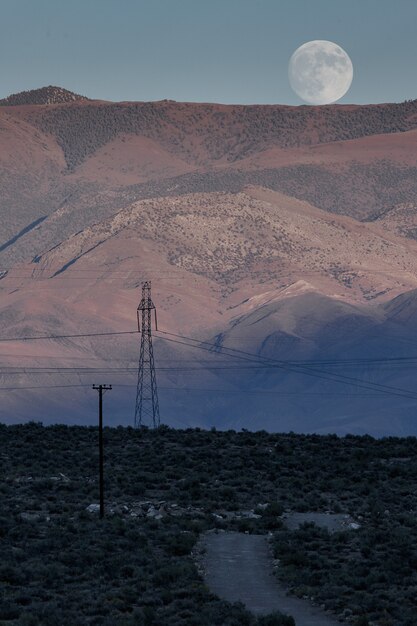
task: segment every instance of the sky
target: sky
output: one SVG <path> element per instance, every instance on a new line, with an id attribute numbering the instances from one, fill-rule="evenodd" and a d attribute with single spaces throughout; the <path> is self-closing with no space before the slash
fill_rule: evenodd
<path id="1" fill-rule="evenodd" d="M 333 41 L 346 50 L 352 60 L 354 71 L 352 86 L 339 103 L 397 102 L 417 98 L 417 0 L 245 0 L 0 0 L 0 99 L 8 94 L 54 84 L 96 99 L 148 101 L 166 99 L 182 101 L 274 104 L 303 104 L 291 89 L 288 78 L 288 62 L 295 49 L 307 41 L 321 39 Z"/>

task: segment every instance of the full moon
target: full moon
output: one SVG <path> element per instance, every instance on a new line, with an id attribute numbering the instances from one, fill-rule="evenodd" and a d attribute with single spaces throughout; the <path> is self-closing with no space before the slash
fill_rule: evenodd
<path id="1" fill-rule="evenodd" d="M 338 101 L 349 90 L 353 77 L 353 65 L 347 53 L 339 46 L 332 42 L 324 40 L 313 40 L 302 45 L 291 55 L 288 71 L 290 84 L 296 94 L 307 103 L 316 105 L 329 104 Z"/>

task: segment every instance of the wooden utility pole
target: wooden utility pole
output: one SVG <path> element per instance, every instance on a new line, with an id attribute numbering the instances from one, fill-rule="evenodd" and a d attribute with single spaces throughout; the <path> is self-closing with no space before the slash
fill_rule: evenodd
<path id="1" fill-rule="evenodd" d="M 100 518 L 104 518 L 104 458 L 103 435 L 103 393 L 108 390 L 112 389 L 112 385 L 103 385 L 93 385 L 93 389 L 99 391 L 99 480 L 100 502 Z"/>

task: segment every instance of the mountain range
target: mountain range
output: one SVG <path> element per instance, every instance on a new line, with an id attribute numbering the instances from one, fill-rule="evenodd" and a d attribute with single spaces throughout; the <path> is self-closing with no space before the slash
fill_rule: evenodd
<path id="1" fill-rule="evenodd" d="M 306 107 L 155 102 L 102 102 L 52 86 L 15 95 L 0 101 L 0 205 L 2 218 L 0 236 L 0 337 L 0 342 L 2 399 L 0 418 L 8 422 L 32 419 L 51 422 L 95 423 L 96 399 L 90 388 L 92 383 L 114 383 L 108 398 L 108 423 L 131 423 L 134 409 L 138 335 L 93 334 L 134 331 L 142 281 L 151 280 L 159 327 L 154 338 L 162 421 L 172 425 L 285 431 L 387 434 L 417 434 L 413 368 L 417 358 L 414 335 L 417 324 L 417 101 L 367 106 L 341 105 Z M 76 334 L 85 336 L 33 341 L 23 337 Z"/>

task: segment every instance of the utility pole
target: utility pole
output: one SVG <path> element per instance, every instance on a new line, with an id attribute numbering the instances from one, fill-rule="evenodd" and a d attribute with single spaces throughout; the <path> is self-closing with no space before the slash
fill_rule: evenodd
<path id="1" fill-rule="evenodd" d="M 141 334 L 140 354 L 139 361 L 135 414 L 134 423 L 135 427 L 150 426 L 154 428 L 158 428 L 160 424 L 159 406 L 154 361 L 152 341 L 152 310 L 154 313 L 155 327 L 157 331 L 157 323 L 156 308 L 151 297 L 151 281 L 147 281 L 142 284 L 142 298 L 137 309 L 137 315 L 138 329 Z"/>
<path id="2" fill-rule="evenodd" d="M 100 504 L 100 518 L 104 518 L 104 459 L 103 436 L 103 395 L 105 391 L 113 389 L 111 385 L 103 385 L 93 385 L 93 390 L 97 390 L 99 393 L 99 482 Z"/>

